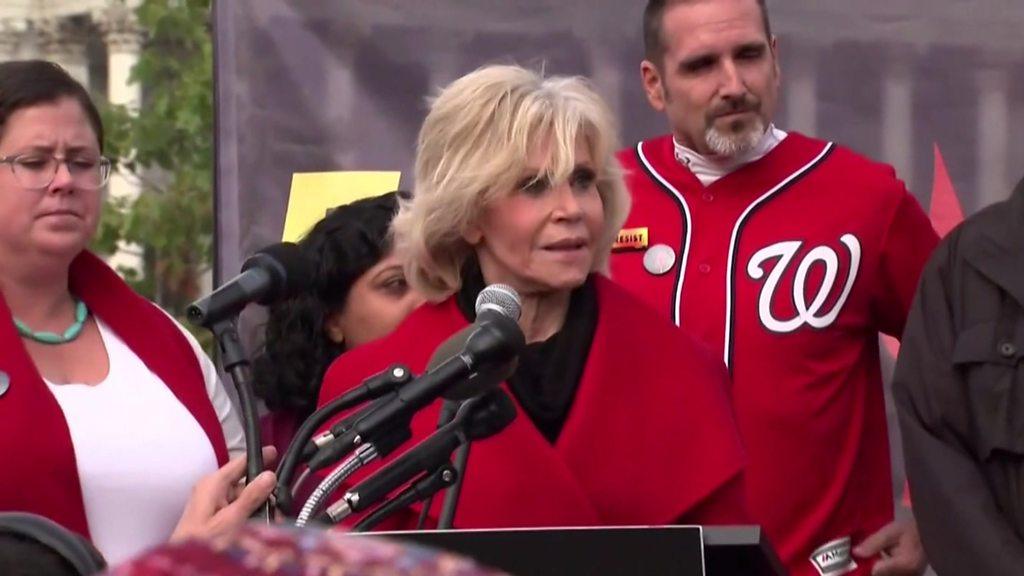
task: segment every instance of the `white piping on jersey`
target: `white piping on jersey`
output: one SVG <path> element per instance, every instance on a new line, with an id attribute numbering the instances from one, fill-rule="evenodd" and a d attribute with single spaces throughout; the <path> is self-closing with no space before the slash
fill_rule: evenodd
<path id="1" fill-rule="evenodd" d="M 637 154 L 650 173 L 667 189 L 672 192 L 682 206 L 686 223 L 686 232 L 685 241 L 680 258 L 680 269 L 673 302 L 673 321 L 676 326 L 681 326 L 681 293 L 686 273 L 693 225 L 688 205 L 683 195 L 660 174 L 649 161 L 643 151 L 643 140 L 637 144 Z"/>
<path id="2" fill-rule="evenodd" d="M 834 143 L 828 142 L 816 157 L 761 196 L 752 202 L 744 211 L 737 220 L 734 226 L 730 241 L 727 265 L 726 284 L 726 300 L 725 333 L 723 359 L 726 366 L 730 369 L 732 297 L 734 255 L 737 248 L 739 230 L 747 216 L 759 205 L 784 188 L 795 179 L 801 176 L 812 168 L 833 149 Z"/>

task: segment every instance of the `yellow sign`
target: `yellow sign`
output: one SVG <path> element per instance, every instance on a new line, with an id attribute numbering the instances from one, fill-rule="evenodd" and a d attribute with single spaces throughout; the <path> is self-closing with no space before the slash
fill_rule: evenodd
<path id="1" fill-rule="evenodd" d="M 401 172 L 336 171 L 334 172 L 300 173 L 293 174 L 282 240 L 292 242 L 299 240 L 315 223 L 324 218 L 331 208 L 347 204 L 360 199 L 379 195 L 398 189 Z"/>
<path id="2" fill-rule="evenodd" d="M 647 226 L 646 227 L 621 229 L 612 248 L 613 251 L 642 250 L 648 248 L 649 235 Z"/>

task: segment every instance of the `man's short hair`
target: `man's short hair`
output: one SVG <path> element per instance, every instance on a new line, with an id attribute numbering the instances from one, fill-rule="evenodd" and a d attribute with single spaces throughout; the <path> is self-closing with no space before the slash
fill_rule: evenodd
<path id="1" fill-rule="evenodd" d="M 646 6 L 643 17 L 643 33 L 645 52 L 645 58 L 660 68 L 663 56 L 667 48 L 664 40 L 662 26 L 664 12 L 668 7 L 694 1 L 692 0 L 649 0 Z M 761 11 L 766 38 L 770 40 L 772 36 L 768 13 L 766 4 L 766 0 L 756 0 Z"/>

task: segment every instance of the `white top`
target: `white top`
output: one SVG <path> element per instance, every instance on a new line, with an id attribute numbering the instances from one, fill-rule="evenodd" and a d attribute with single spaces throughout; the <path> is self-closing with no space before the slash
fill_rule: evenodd
<path id="1" fill-rule="evenodd" d="M 173 393 L 110 328 L 97 318 L 97 323 L 109 360 L 109 372 L 104 380 L 95 385 L 46 383 L 61 407 L 69 428 L 82 488 L 85 512 L 93 542 L 112 565 L 166 540 L 176 526 L 194 485 L 201 477 L 218 469 L 215 453 L 206 433 L 188 410 Z M 244 453 L 244 431 L 212 363 L 192 337 L 185 332 L 201 364 L 207 390 L 221 425 L 231 454 Z"/>
<path id="2" fill-rule="evenodd" d="M 678 161 L 689 168 L 705 187 L 740 168 L 765 156 L 787 137 L 787 133 L 771 125 L 755 146 L 742 154 L 730 157 L 704 156 L 686 147 L 673 138 L 675 156 Z"/>

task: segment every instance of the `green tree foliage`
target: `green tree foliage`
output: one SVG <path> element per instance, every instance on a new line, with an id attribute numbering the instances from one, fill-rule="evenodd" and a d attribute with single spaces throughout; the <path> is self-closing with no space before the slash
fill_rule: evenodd
<path id="1" fill-rule="evenodd" d="M 144 266 L 141 276 L 122 270 L 135 289 L 179 318 L 188 304 L 200 295 L 199 278 L 210 268 L 213 230 L 213 60 L 209 21 L 209 0 L 145 0 L 135 13 L 146 36 L 139 60 L 131 74 L 131 81 L 143 87 L 143 103 L 137 115 L 120 106 L 106 105 L 103 112 L 106 135 L 105 150 L 115 163 L 142 184 L 141 195 L 132 203 L 110 198 L 104 208 L 103 220 L 93 248 L 102 253 L 112 253 L 120 240 L 142 247 Z"/>

